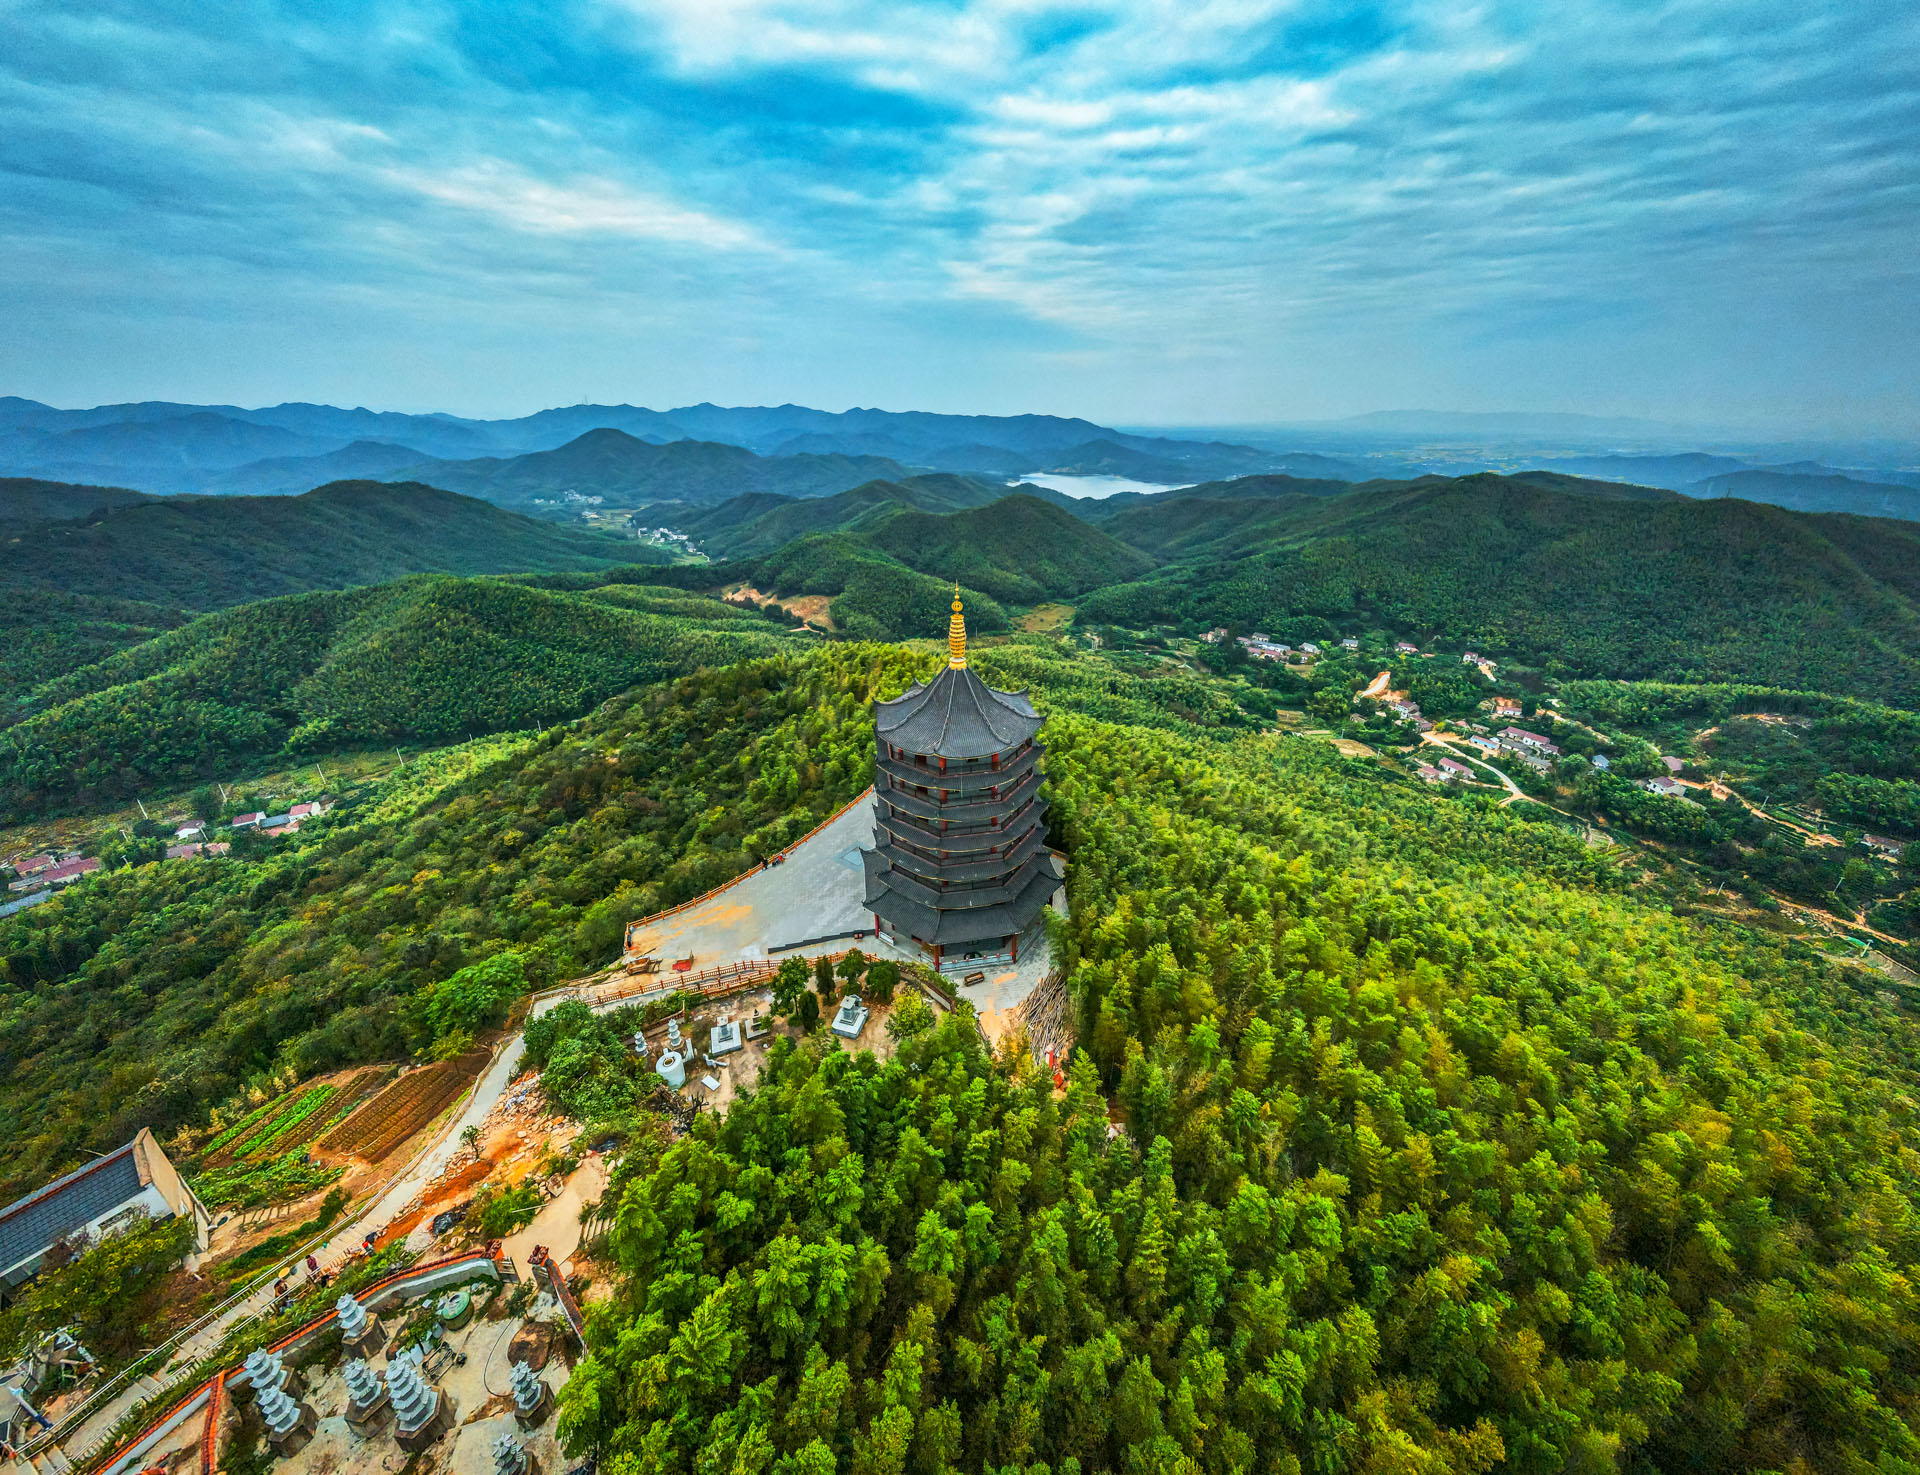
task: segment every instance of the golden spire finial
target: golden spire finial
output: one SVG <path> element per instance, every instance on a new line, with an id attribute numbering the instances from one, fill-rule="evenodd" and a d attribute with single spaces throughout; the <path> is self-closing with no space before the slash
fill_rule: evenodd
<path id="1" fill-rule="evenodd" d="M 957 578 L 954 583 L 954 597 L 951 607 L 952 611 L 949 630 L 949 667 L 955 669 L 963 669 L 967 666 L 966 649 L 966 632 L 962 611 L 963 606 L 959 596 L 959 589 Z"/>

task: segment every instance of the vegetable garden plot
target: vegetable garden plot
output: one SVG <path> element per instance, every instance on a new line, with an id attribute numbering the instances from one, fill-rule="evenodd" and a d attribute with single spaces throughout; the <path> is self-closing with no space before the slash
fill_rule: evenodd
<path id="1" fill-rule="evenodd" d="M 320 1150 L 354 1155 L 373 1163 L 381 1160 L 441 1112 L 482 1072 L 490 1056 L 485 1051 L 474 1051 L 455 1060 L 432 1065 L 403 1075 L 327 1133 L 317 1144 Z"/>

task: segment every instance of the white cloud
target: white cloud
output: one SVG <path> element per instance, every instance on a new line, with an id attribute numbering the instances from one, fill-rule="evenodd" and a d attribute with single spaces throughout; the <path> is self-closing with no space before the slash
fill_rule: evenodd
<path id="1" fill-rule="evenodd" d="M 537 235 L 603 235 L 695 245 L 721 250 L 768 249 L 765 241 L 755 230 L 701 211 L 688 209 L 606 178 L 581 177 L 561 183 L 541 179 L 498 159 L 468 161 L 443 172 L 395 166 L 381 171 L 387 180 L 420 196 L 487 216 L 511 228 Z"/>

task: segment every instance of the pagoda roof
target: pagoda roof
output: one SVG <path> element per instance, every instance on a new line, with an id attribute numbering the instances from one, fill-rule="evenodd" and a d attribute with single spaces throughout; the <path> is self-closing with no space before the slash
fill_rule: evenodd
<path id="1" fill-rule="evenodd" d="M 885 886 L 886 860 L 871 851 L 862 853 L 866 874 L 868 906 L 896 928 L 926 944 L 958 947 L 1021 934 L 1045 907 L 1062 878 L 1051 854 L 1038 857 L 1040 863 L 1025 872 L 1012 900 L 990 906 L 957 910 L 927 906 Z"/>
<path id="2" fill-rule="evenodd" d="M 895 700 L 874 703 L 877 737 L 908 752 L 952 758 L 979 757 L 1006 751 L 1034 737 L 1042 721 L 1025 692 L 1003 692 L 991 688 L 968 668 L 948 665 L 930 683 L 916 684 Z"/>

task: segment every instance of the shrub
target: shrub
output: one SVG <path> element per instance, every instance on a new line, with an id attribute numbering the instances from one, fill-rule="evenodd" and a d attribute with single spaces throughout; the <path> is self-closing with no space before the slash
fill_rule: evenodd
<path id="1" fill-rule="evenodd" d="M 880 959 L 871 963 L 866 970 L 864 984 L 866 997 L 875 1002 L 883 1004 L 892 1003 L 900 977 L 900 970 L 898 965 L 890 960 Z"/>

